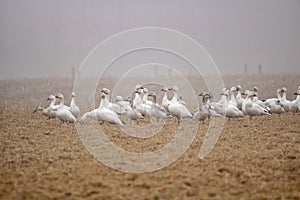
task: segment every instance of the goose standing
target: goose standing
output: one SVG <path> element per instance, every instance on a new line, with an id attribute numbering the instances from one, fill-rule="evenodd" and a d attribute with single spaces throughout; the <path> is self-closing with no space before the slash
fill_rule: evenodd
<path id="1" fill-rule="evenodd" d="M 294 113 L 300 112 L 300 87 L 299 90 L 295 93 L 293 94 L 296 95 L 296 99 L 292 101 L 291 110 L 293 113 L 294 116 Z"/>
<path id="2" fill-rule="evenodd" d="M 162 92 L 163 90 L 164 94 L 162 101 L 162 104 L 161 104 L 166 110 L 167 112 L 168 110 L 168 106 L 169 106 L 171 102 L 168 98 L 167 95 L 168 89 L 169 91 L 168 87 L 165 87 L 161 89 Z"/>
<path id="3" fill-rule="evenodd" d="M 176 86 L 174 86 L 169 89 L 170 90 L 173 92 L 173 97 L 168 107 L 168 112 L 169 110 L 170 114 L 178 118 L 178 123 L 179 123 L 185 118 L 192 118 L 193 116 L 187 108 L 182 104 L 178 102 L 178 97 L 177 93 L 178 91 L 178 87 Z"/>
<path id="4" fill-rule="evenodd" d="M 122 126 L 125 124 L 119 117 L 117 113 L 109 108 L 109 104 L 107 90 L 106 91 L 105 88 L 102 91 L 101 97 L 101 101 L 99 109 L 97 109 L 97 115 L 98 119 L 104 122 L 106 122 L 119 125 Z"/>
<path id="5" fill-rule="evenodd" d="M 202 121 L 203 125 L 206 118 L 207 119 L 210 115 L 209 107 L 208 102 L 209 98 L 209 94 L 205 93 L 202 93 L 198 95 L 203 97 L 202 103 L 203 101 L 203 105 L 199 108 L 196 110 L 195 111 L 192 119 L 194 120 L 192 121 Z"/>
<path id="6" fill-rule="evenodd" d="M 223 97 L 222 105 L 223 103 L 222 107 L 224 108 L 225 112 L 225 116 L 229 118 L 230 120 L 230 118 L 234 118 L 243 117 L 243 114 L 235 105 L 228 102 L 229 91 L 227 89 L 224 94 L 223 92 L 221 95 L 225 97 Z"/>
<path id="7" fill-rule="evenodd" d="M 282 97 L 280 102 L 283 106 L 286 113 L 287 112 L 291 111 L 292 102 L 286 99 L 286 95 L 287 91 L 286 87 L 283 87 L 281 91 L 282 93 Z"/>
<path id="8" fill-rule="evenodd" d="M 105 93 L 105 100 L 107 108 L 117 113 L 118 114 L 125 114 L 126 112 L 122 107 L 115 103 L 113 103 L 109 101 L 110 90 L 106 88 L 104 88 L 103 87 L 102 92 Z"/>
<path id="9" fill-rule="evenodd" d="M 73 114 L 76 119 L 77 119 L 80 113 L 80 109 L 79 108 L 76 104 L 75 102 L 75 98 L 76 96 L 74 92 L 72 92 L 72 97 L 70 105 L 70 107 L 69 111 Z"/>
<path id="10" fill-rule="evenodd" d="M 76 121 L 76 119 L 72 113 L 67 109 L 65 109 L 64 104 L 64 96 L 61 94 L 59 94 L 55 97 L 59 99 L 60 99 L 60 103 L 58 108 L 56 112 L 56 116 L 63 122 L 75 123 Z"/>
<path id="11" fill-rule="evenodd" d="M 242 109 L 242 105 L 244 101 L 244 99 L 241 94 L 241 89 L 242 89 L 240 85 L 237 85 L 236 88 L 237 93 L 236 98 L 237 106 L 241 111 Z"/>
<path id="12" fill-rule="evenodd" d="M 153 99 L 151 107 L 149 111 L 151 117 L 153 117 L 157 119 L 158 122 L 161 119 L 165 119 L 170 117 L 172 116 L 159 106 L 157 105 L 156 100 L 156 96 L 155 92 L 151 92 L 148 96 L 152 97 Z"/>
<path id="13" fill-rule="evenodd" d="M 235 98 L 234 92 L 237 91 L 236 87 L 232 87 L 229 92 L 230 98 L 229 103 L 235 105 L 233 106 L 237 106 L 237 102 Z"/>

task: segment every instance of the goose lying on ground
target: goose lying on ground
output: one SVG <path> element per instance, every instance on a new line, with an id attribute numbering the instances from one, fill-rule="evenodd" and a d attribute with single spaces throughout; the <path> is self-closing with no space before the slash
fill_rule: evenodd
<path id="1" fill-rule="evenodd" d="M 56 112 L 56 114 L 57 118 L 58 118 L 63 122 L 75 123 L 76 122 L 76 118 L 74 116 L 69 110 L 64 107 L 64 96 L 61 94 L 59 94 L 55 97 L 59 99 L 60 99 L 60 103 L 58 108 Z"/>

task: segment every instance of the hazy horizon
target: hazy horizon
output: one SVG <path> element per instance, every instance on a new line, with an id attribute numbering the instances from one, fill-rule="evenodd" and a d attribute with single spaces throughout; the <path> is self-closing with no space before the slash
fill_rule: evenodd
<path id="1" fill-rule="evenodd" d="M 78 69 L 86 56 L 96 45 L 113 35 L 126 30 L 141 27 L 159 27 L 173 29 L 189 35 L 206 49 L 217 65 L 222 74 L 244 74 L 244 66 L 247 65 L 249 74 L 257 74 L 258 66 L 261 65 L 263 74 L 273 73 L 300 74 L 300 1 L 225 1 L 189 1 L 188 5 L 185 1 L 117 1 L 55 1 L 46 0 L 40 1 L 0 0 L 0 79 L 6 78 L 59 77 L 70 77 L 73 69 Z M 189 74 L 188 68 L 184 73 Z M 117 69 L 110 74 L 117 73 Z M 119 48 L 115 46 L 111 48 Z"/>

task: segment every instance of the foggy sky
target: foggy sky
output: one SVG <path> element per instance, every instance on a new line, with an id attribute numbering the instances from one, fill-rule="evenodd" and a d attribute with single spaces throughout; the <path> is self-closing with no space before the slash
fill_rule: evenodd
<path id="1" fill-rule="evenodd" d="M 162 27 L 177 30 L 190 36 L 204 46 L 214 60 L 223 74 L 232 74 L 243 73 L 245 63 L 250 73 L 256 73 L 258 65 L 262 64 L 264 73 L 300 73 L 300 1 L 260 1 L 163 1 L 159 0 L 155 1 L 85 1 L 71 0 L 67 1 L 51 0 L 0 0 L 0 77 L 33 77 L 70 76 L 72 68 L 78 68 L 89 51 L 99 43 L 112 35 L 125 30 L 140 27 Z"/>

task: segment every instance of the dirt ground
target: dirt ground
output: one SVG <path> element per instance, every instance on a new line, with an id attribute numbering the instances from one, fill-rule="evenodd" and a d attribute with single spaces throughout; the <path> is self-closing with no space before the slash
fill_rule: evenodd
<path id="1" fill-rule="evenodd" d="M 275 115 L 258 117 L 250 122 L 248 116 L 240 120 L 226 121 L 222 134 L 214 149 L 202 161 L 197 156 L 209 123 L 200 124 L 196 138 L 187 151 L 175 162 L 169 166 L 158 171 L 140 174 L 134 174 L 124 173 L 110 168 L 97 161 L 87 152 L 78 135 L 74 125 L 63 125 L 56 119 L 49 121 L 39 113 L 32 113 L 33 108 L 23 109 L 12 107 L 1 110 L 0 119 L 0 199 L 7 199 L 300 199 L 300 115 L 285 114 L 280 116 Z M 176 125 L 175 119 L 168 119 L 162 135 L 150 139 L 136 140 L 121 133 L 119 128 L 113 125 L 102 125 L 108 133 L 110 139 L 119 144 L 126 142 L 128 149 L 139 147 L 151 150 L 158 148 L 174 136 L 173 129 Z M 188 124 L 192 122 L 184 121 Z"/>

